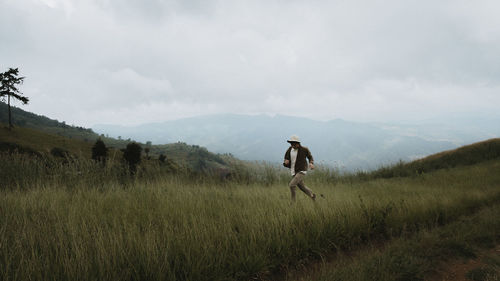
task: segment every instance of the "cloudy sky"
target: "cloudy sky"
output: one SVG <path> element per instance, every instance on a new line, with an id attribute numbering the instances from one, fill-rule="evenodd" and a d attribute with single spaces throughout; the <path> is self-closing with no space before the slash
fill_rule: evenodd
<path id="1" fill-rule="evenodd" d="M 21 108 L 72 124 L 88 127 L 98 123 L 132 125 L 214 113 L 279 114 L 301 116 L 319 120 L 341 118 L 354 121 L 392 121 L 417 120 L 461 113 L 495 115 L 500 108 L 500 3 L 496 0 L 348 0 L 316 1 L 294 0 L 58 0 L 0 0 L 0 72 L 16 66 L 27 79 L 20 89 L 30 98 L 30 104 Z"/>

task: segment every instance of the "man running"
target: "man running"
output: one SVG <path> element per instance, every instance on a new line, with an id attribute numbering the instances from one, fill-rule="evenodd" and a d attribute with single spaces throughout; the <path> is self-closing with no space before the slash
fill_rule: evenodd
<path id="1" fill-rule="evenodd" d="M 312 199 L 315 200 L 316 196 L 304 183 L 304 178 L 306 174 L 309 166 L 310 170 L 314 169 L 314 161 L 311 153 L 307 147 L 301 146 L 301 144 L 298 136 L 292 135 L 288 141 L 291 145 L 286 152 L 284 157 L 284 161 L 283 165 L 288 168 L 290 168 L 292 179 L 289 184 L 290 189 L 291 193 L 291 197 L 292 201 L 295 201 L 296 193 L 296 188 L 297 186 L 306 194 Z M 307 159 L 309 162 L 308 164 Z"/>

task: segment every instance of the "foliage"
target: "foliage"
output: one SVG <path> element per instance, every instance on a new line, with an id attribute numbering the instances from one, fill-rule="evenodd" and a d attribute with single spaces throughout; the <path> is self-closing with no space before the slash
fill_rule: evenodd
<path id="1" fill-rule="evenodd" d="M 103 166 L 106 162 L 106 160 L 108 153 L 108 149 L 102 140 L 99 138 L 96 142 L 92 148 L 92 159 L 103 164 Z"/>
<path id="2" fill-rule="evenodd" d="M 160 162 L 164 163 L 167 158 L 164 154 L 160 154 L 158 159 L 159 159 Z"/>
<path id="3" fill-rule="evenodd" d="M 6 72 L 0 73 L 0 96 L 4 101 L 6 96 L 16 98 L 25 104 L 30 100 L 26 97 L 22 96 L 22 94 L 17 87 L 17 85 L 22 84 L 25 77 L 19 77 L 19 72 L 18 68 L 12 69 L 14 68 L 10 68 Z"/>
<path id="4" fill-rule="evenodd" d="M 141 155 L 142 147 L 138 144 L 134 142 L 128 144 L 125 150 L 124 149 L 123 158 L 125 159 L 128 164 L 129 168 L 131 174 L 135 174 L 137 170 L 137 166 L 141 161 Z"/>
<path id="5" fill-rule="evenodd" d="M 19 90 L 17 85 L 22 84 L 25 77 L 19 77 L 19 72 L 18 68 L 10 68 L 6 72 L 0 73 L 0 97 L 4 102 L 7 96 L 8 108 L 8 116 L 9 128 L 13 127 L 11 115 L 11 107 L 10 103 L 11 97 L 15 99 L 19 100 L 24 104 L 28 103 L 29 99 L 22 94 Z"/>
<path id="6" fill-rule="evenodd" d="M 56 147 L 55 147 L 51 149 L 50 154 L 55 157 L 64 158 L 70 157 L 70 152 L 62 148 Z"/>

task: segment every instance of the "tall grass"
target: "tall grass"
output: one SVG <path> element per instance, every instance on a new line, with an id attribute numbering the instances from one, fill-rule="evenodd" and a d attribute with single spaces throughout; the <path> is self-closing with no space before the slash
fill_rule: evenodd
<path id="1" fill-rule="evenodd" d="M 436 272 L 446 266 L 445 262 L 456 259 L 465 261 L 472 258 L 477 258 L 478 254 L 494 247 L 500 242 L 500 221 L 498 217 L 500 210 L 500 205 L 496 204 L 485 208 L 476 213 L 439 228 L 428 231 L 423 231 L 412 237 L 395 239 L 383 248 L 370 247 L 350 256 L 344 253 L 340 254 L 330 263 L 326 263 L 309 274 L 290 273 L 285 280 L 318 281 L 324 280 L 333 281 L 356 281 L 379 280 L 389 281 L 408 280 L 446 280 L 437 278 Z M 468 280 L 497 280 L 500 267 L 497 254 L 497 260 L 492 260 L 490 265 L 478 267 L 466 273 Z M 455 275 L 456 280 L 462 280 L 465 276 Z M 478 279 L 470 278 L 474 276 Z"/>
<path id="2" fill-rule="evenodd" d="M 194 171 L 183 166 L 179 166 L 169 160 L 162 162 L 156 159 L 142 159 L 136 173 L 132 176 L 128 170 L 128 166 L 117 151 L 113 151 L 113 153 L 104 165 L 91 159 L 72 157 L 60 158 L 42 154 L 36 155 L 7 152 L 0 152 L 0 189 L 30 189 L 48 186 L 64 186 L 70 188 L 77 185 L 87 188 L 99 187 L 104 188 L 109 184 L 119 183 L 124 186 L 141 182 L 162 181 L 172 178 L 186 182 L 204 184 L 224 184 L 233 183 L 249 185 L 257 183 L 268 186 L 273 184 L 282 183 L 289 180 L 290 175 L 278 166 L 263 162 L 250 163 L 246 165 L 240 162 L 231 164 L 230 169 L 224 168 L 219 169 L 215 168 L 201 171 Z"/>
<path id="3" fill-rule="evenodd" d="M 84 180 L 78 181 L 73 178 L 23 183 L 37 185 L 32 188 L 0 189 L 0 280 L 242 280 L 268 274 L 320 257 L 327 252 L 351 249 L 367 243 L 405 235 L 419 229 L 426 229 L 449 222 L 480 207 L 500 200 L 500 174 L 491 171 L 500 169 L 500 161 L 493 161 L 471 167 L 440 171 L 411 178 L 381 179 L 370 181 L 330 182 L 323 172 L 311 173 L 308 183 L 317 194 L 324 194 L 315 203 L 305 196 L 299 196 L 296 204 L 291 204 L 286 179 L 277 176 L 275 184 L 218 182 L 214 180 L 195 180 L 169 175 L 150 179 L 146 176 L 132 179 L 124 185 L 119 179 L 93 182 L 91 178 L 97 176 L 86 170 Z"/>

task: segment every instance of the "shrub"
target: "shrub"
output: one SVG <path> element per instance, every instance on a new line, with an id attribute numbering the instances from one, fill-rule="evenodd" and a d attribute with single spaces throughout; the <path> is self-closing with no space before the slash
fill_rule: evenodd
<path id="1" fill-rule="evenodd" d="M 66 150 L 62 148 L 56 147 L 55 147 L 51 149 L 50 154 L 55 157 L 62 158 L 66 158 L 70 155 L 69 151 Z"/>
<path id="2" fill-rule="evenodd" d="M 166 156 L 164 154 L 160 154 L 159 157 L 159 161 L 162 163 L 164 163 L 166 159 Z"/>
<path id="3" fill-rule="evenodd" d="M 142 147 L 138 144 L 134 142 L 130 143 L 129 143 L 124 151 L 123 157 L 124 157 L 129 166 L 129 170 L 131 174 L 135 174 L 137 169 L 137 165 L 140 163 L 141 159 L 141 155 Z"/>
<path id="4" fill-rule="evenodd" d="M 103 164 L 105 164 L 107 156 L 108 149 L 104 143 L 101 139 L 98 139 L 92 148 L 92 159 L 97 160 L 95 161 L 100 162 Z"/>

